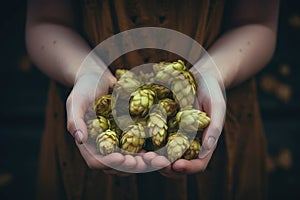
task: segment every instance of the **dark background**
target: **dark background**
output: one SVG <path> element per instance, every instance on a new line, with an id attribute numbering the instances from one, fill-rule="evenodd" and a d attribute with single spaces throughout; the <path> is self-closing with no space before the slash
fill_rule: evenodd
<path id="1" fill-rule="evenodd" d="M 1 65 L 0 70 L 1 74 L 0 83 L 1 98 L 0 117 L 0 199 L 34 199 L 36 178 L 40 141 L 44 125 L 44 111 L 49 81 L 47 77 L 35 68 L 26 54 L 24 39 L 25 13 L 26 1 L 12 0 L 1 5 L 0 20 L 0 57 Z M 300 70 L 300 5 L 299 1 L 286 0 L 281 2 L 277 48 L 273 59 L 263 71 L 258 74 L 257 81 L 261 111 L 268 141 L 268 149 L 269 157 L 267 161 L 269 174 L 269 199 L 300 199 L 300 159 L 300 148 L 298 144 L 300 137 L 300 88 L 299 84 Z"/>

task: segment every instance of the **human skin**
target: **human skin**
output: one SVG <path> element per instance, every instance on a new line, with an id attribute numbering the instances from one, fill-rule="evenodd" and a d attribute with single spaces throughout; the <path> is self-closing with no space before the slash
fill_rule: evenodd
<path id="1" fill-rule="evenodd" d="M 35 64 L 48 76 L 68 86 L 73 88 L 66 102 L 67 116 L 67 126 L 69 131 L 75 138 L 82 155 L 89 167 L 100 169 L 109 174 L 128 175 L 128 173 L 117 171 L 107 165 L 113 165 L 137 171 L 143 171 L 148 163 L 155 168 L 159 169 L 162 174 L 168 177 L 172 177 L 204 171 L 217 145 L 217 141 L 222 131 L 226 107 L 224 98 L 222 94 L 222 84 L 227 89 L 235 86 L 250 78 L 263 68 L 272 56 L 275 49 L 279 0 L 235 0 L 232 5 L 230 19 L 227 29 L 214 43 L 208 50 L 209 54 L 216 64 L 218 70 L 208 65 L 195 64 L 191 71 L 196 74 L 198 70 L 207 76 L 214 86 L 213 98 L 206 88 L 199 88 L 198 93 L 202 95 L 199 99 L 199 103 L 204 111 L 211 117 L 211 123 L 204 133 L 203 144 L 205 152 L 200 158 L 189 161 L 181 159 L 171 165 L 164 156 L 159 156 L 152 152 L 148 152 L 141 156 L 134 157 L 129 155 L 125 156 L 117 153 L 104 157 L 106 165 L 102 164 L 79 145 L 87 139 L 87 130 L 84 121 L 84 115 L 89 105 L 93 100 L 89 87 L 93 88 L 98 83 L 98 95 L 105 94 L 116 81 L 115 77 L 107 70 L 100 58 L 95 58 L 96 65 L 85 66 L 84 71 L 78 72 L 81 64 L 91 50 L 91 48 L 77 30 L 75 14 L 72 8 L 71 0 L 29 0 L 26 28 L 26 42 L 28 51 Z M 96 77 L 103 73 L 105 73 L 99 84 Z M 72 104 L 76 98 L 76 107 Z M 197 75 L 196 80 L 201 81 Z M 162 166 L 168 166 L 161 169 Z"/>

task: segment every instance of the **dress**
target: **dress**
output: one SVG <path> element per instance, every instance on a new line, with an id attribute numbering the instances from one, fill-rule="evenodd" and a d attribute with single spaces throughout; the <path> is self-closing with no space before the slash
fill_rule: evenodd
<path id="1" fill-rule="evenodd" d="M 177 199 L 181 200 L 190 199 L 266 199 L 266 169 L 265 165 L 266 149 L 266 142 L 256 97 L 256 86 L 253 78 L 236 87 L 227 91 L 227 108 L 225 125 L 216 150 L 210 162 L 206 172 L 187 176 L 180 179 L 169 179 L 162 176 L 157 172 L 138 174 L 123 178 L 107 175 L 98 170 L 89 170 L 81 156 L 73 139 L 66 129 L 65 101 L 70 90 L 51 80 L 46 113 L 46 123 L 41 147 L 39 176 L 38 181 L 38 199 L 135 199 Z M 210 46 L 219 34 L 222 23 L 222 18 L 225 2 L 221 0 L 183 1 L 165 0 L 161 1 L 115 0 L 110 1 L 82 0 L 81 4 L 83 28 L 82 33 L 93 47 L 105 39 L 118 32 L 133 28 L 145 26 L 154 26 L 165 27 L 177 30 L 192 37 L 206 48 Z M 147 62 L 157 62 L 157 52 L 150 50 L 144 51 L 134 51 L 114 62 L 110 69 L 125 63 L 129 66 L 133 66 Z M 158 58 L 165 60 L 174 60 L 175 56 L 164 53 Z M 181 12 L 171 12 L 176 10 Z"/>

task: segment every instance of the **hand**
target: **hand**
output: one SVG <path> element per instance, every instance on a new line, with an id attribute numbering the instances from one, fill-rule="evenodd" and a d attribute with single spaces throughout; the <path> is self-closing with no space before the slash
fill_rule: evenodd
<path id="1" fill-rule="evenodd" d="M 150 165 L 153 169 L 154 170 L 159 170 L 160 173 L 164 176 L 170 178 L 180 178 L 185 175 L 192 174 L 204 171 L 206 169 L 207 165 L 211 159 L 212 153 L 216 147 L 216 144 L 215 146 L 211 153 L 206 156 L 205 158 L 201 158 L 190 160 L 180 159 L 172 163 L 164 156 L 158 155 L 154 152 L 150 152 L 146 153 L 143 157 L 146 163 Z"/>
<path id="2" fill-rule="evenodd" d="M 154 169 L 160 169 L 160 173 L 164 175 L 164 176 L 176 178 L 176 177 L 187 174 L 191 174 L 204 171 L 208 164 L 217 145 L 217 142 L 222 130 L 223 126 L 226 109 L 226 106 L 224 94 L 223 95 L 224 90 L 222 85 L 221 78 L 219 78 L 219 74 L 212 70 L 199 71 L 195 67 L 190 70 L 194 75 L 198 85 L 197 97 L 199 109 L 205 112 L 210 116 L 211 120 L 210 124 L 204 131 L 202 138 L 203 143 L 200 154 L 197 159 L 192 160 L 188 160 L 180 159 L 171 164 L 166 157 L 157 155 L 153 152 L 146 153 L 143 157 L 146 163 L 150 164 Z"/>
<path id="3" fill-rule="evenodd" d="M 114 169 L 125 169 L 125 171 L 142 171 L 147 167 L 140 155 L 135 157 L 128 155 L 123 155 L 119 153 L 114 153 L 106 156 L 102 156 L 97 153 L 96 147 L 87 143 L 88 136 L 87 129 L 85 122 L 85 118 L 91 115 L 95 118 L 95 114 L 92 110 L 92 105 L 94 104 L 95 98 L 102 95 L 107 94 L 109 87 L 112 87 L 116 80 L 109 71 L 106 71 L 99 80 L 99 74 L 95 73 L 86 73 L 80 76 L 76 82 L 67 100 L 66 106 L 67 110 L 67 119 L 68 117 L 67 126 L 68 130 L 74 137 L 76 141 L 78 147 L 83 157 L 87 164 L 91 168 L 98 169 L 102 169 L 105 173 L 123 176 L 129 175 L 129 173 L 125 173 L 121 171 Z"/>

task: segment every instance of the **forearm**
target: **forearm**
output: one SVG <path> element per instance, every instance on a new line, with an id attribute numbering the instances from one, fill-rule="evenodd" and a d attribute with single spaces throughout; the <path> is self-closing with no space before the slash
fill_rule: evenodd
<path id="1" fill-rule="evenodd" d="M 74 13 L 71 0 L 28 0 L 28 5 L 26 25 L 26 43 L 28 52 L 38 68 L 52 78 L 68 86 L 73 86 L 77 76 L 81 74 L 77 72 L 84 73 L 92 72 L 100 75 L 107 68 L 99 57 L 89 55 L 86 61 L 87 56 L 92 50 L 84 38 L 78 32 Z M 106 77 L 113 79 L 112 75 L 108 70 Z M 82 66 L 84 60 L 86 65 Z"/>
<path id="2" fill-rule="evenodd" d="M 208 51 L 213 60 L 216 64 L 221 74 L 225 88 L 229 88 L 234 86 L 248 79 L 263 68 L 265 66 L 272 56 L 275 48 L 276 40 L 276 32 L 267 26 L 262 25 L 258 24 L 249 24 L 232 29 L 222 35 L 213 45 Z"/>
<path id="3" fill-rule="evenodd" d="M 43 23 L 39 24 L 33 25 L 27 28 L 26 34 L 26 38 L 27 48 L 30 55 L 37 67 L 41 69 L 44 73 L 60 82 L 69 86 L 73 85 L 76 75 L 81 63 L 89 52 L 90 48 L 77 32 L 66 26 L 57 24 L 49 23 Z"/>
<path id="4" fill-rule="evenodd" d="M 195 68 L 199 69 L 202 73 L 207 72 L 214 76 L 222 84 L 224 83 L 225 88 L 230 88 L 248 79 L 263 68 L 271 58 L 275 49 L 277 30 L 277 24 L 279 8 L 279 0 L 231 0 L 231 3 L 226 12 L 227 31 L 222 34 L 208 50 L 208 52 L 214 62 L 207 62 L 208 58 L 200 59 Z M 218 66 L 215 67 L 214 63 Z"/>

